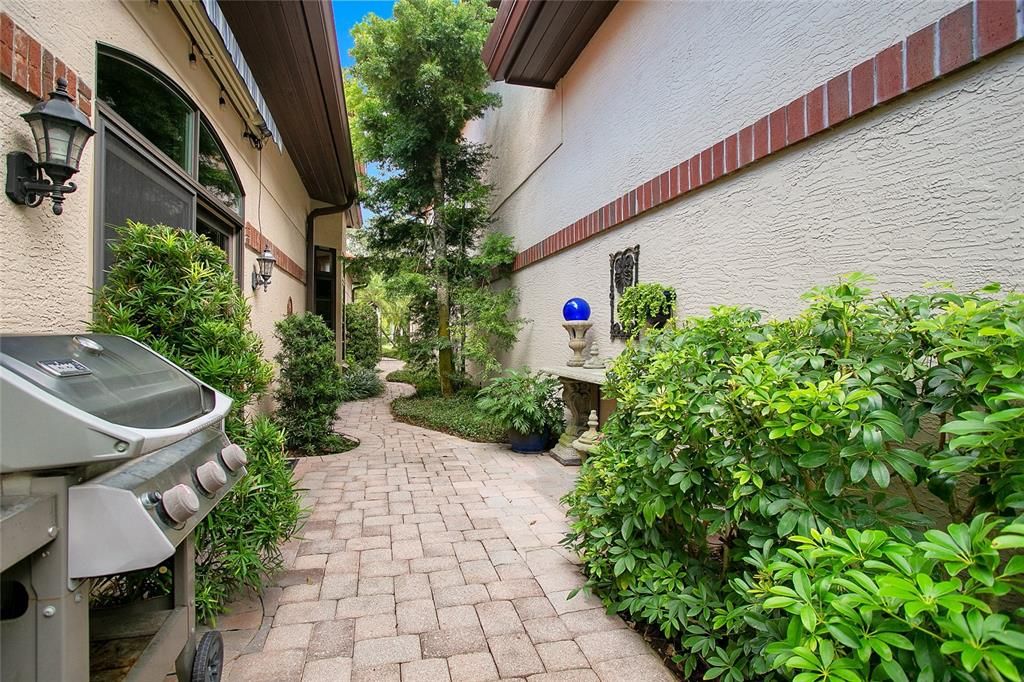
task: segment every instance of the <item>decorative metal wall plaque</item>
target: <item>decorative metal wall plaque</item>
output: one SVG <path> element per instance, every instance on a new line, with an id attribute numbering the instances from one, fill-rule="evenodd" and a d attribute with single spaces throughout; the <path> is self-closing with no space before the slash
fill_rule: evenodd
<path id="1" fill-rule="evenodd" d="M 610 294 L 611 318 L 610 333 L 611 339 L 620 339 L 625 340 L 626 336 L 621 325 L 616 319 L 616 308 L 618 300 L 626 288 L 638 283 L 639 245 L 610 254 Z"/>

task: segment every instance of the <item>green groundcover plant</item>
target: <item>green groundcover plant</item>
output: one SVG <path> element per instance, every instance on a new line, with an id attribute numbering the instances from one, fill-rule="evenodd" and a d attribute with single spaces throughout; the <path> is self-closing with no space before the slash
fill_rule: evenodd
<path id="1" fill-rule="evenodd" d="M 283 454 L 284 434 L 265 417 L 246 422 L 244 409 L 266 390 L 273 375 L 273 366 L 262 358 L 262 342 L 249 326 L 249 309 L 222 250 L 201 235 L 165 226 L 152 226 L 130 221 L 118 231 L 120 238 L 113 246 L 115 260 L 104 285 L 97 294 L 92 331 L 125 335 L 145 344 L 235 400 L 225 425 L 230 440 L 240 443 L 249 457 L 248 473 L 196 530 L 197 611 L 201 619 L 210 620 L 221 611 L 225 601 L 243 587 L 259 589 L 265 576 L 280 566 L 279 544 L 295 534 L 300 520 L 300 503 Z M 104 583 L 107 589 L 101 600 L 116 600 L 118 595 L 155 596 L 166 593 L 171 586 L 165 575 L 151 570 Z"/>
<path id="2" fill-rule="evenodd" d="M 688 676 L 730 680 L 1019 680 L 1022 669 L 1020 586 L 1024 475 L 1024 296 L 992 287 L 964 294 L 945 289 L 902 297 L 870 295 L 865 275 L 854 275 L 806 294 L 807 309 L 791 319 L 765 322 L 755 310 L 721 306 L 630 343 L 608 372 L 607 392 L 619 402 L 567 500 L 574 520 L 565 544 L 582 556 L 590 588 L 612 609 L 659 629 L 675 648 L 675 660 Z"/>
<path id="3" fill-rule="evenodd" d="M 299 315 L 290 315 L 275 323 L 275 334 L 280 343 L 280 352 L 274 357 L 280 368 L 277 387 L 274 394 L 278 404 L 275 420 L 285 431 L 287 448 L 301 455 L 320 455 L 327 451 L 331 438 L 337 410 L 345 397 L 341 369 L 336 360 L 335 336 L 320 316 L 314 313 L 307 312 Z"/>
<path id="4" fill-rule="evenodd" d="M 395 399 L 391 404 L 392 415 L 399 421 L 451 434 L 476 442 L 506 442 L 506 429 L 496 420 L 479 409 L 476 398 L 477 390 L 463 374 L 450 377 L 456 393 L 449 397 L 441 396 L 441 384 L 433 367 L 413 368 L 408 366 L 390 373 L 385 377 L 388 381 L 412 384 L 417 391 L 414 395 Z"/>

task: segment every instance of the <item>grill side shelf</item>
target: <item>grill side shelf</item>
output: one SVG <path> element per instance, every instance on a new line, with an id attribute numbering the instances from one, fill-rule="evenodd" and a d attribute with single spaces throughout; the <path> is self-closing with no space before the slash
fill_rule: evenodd
<path id="1" fill-rule="evenodd" d="M 56 498 L 52 495 L 5 495 L 0 498 L 0 571 L 4 571 L 53 540 L 59 531 L 56 516 Z"/>

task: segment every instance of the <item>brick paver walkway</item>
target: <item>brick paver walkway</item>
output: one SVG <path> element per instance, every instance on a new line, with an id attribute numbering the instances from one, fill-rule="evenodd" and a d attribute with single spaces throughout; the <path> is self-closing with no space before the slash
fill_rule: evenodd
<path id="1" fill-rule="evenodd" d="M 581 593 L 569 601 L 566 595 L 584 581 L 571 555 L 558 545 L 567 525 L 558 499 L 571 485 L 577 469 L 562 467 L 549 457 L 518 455 L 501 446 L 475 443 L 393 421 L 387 403 L 411 388 L 390 383 L 384 397 L 343 406 L 337 428 L 360 439 L 362 445 L 346 454 L 303 461 L 297 470 L 312 512 L 299 540 L 285 547 L 286 569 L 261 599 L 238 603 L 219 624 L 227 640 L 227 682 L 342 682 L 346 680 L 452 682 L 516 679 L 534 682 L 600 680 L 604 682 L 674 680 L 644 641 L 618 618 L 606 615 L 598 599 Z M 384 372 L 401 365 L 385 360 Z"/>

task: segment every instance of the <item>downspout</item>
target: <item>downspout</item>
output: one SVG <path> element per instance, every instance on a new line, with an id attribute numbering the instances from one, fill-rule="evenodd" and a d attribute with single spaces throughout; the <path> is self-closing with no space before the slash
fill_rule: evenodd
<path id="1" fill-rule="evenodd" d="M 314 306 L 315 235 L 315 222 L 318 217 L 343 213 L 351 207 L 357 196 L 354 192 L 343 205 L 328 206 L 314 209 L 307 214 L 306 221 L 306 311 L 312 311 Z M 342 340 L 344 345 L 345 308 L 342 305 L 338 333 Z M 340 284 L 344 293 L 344 281 Z"/>

